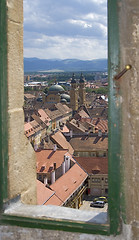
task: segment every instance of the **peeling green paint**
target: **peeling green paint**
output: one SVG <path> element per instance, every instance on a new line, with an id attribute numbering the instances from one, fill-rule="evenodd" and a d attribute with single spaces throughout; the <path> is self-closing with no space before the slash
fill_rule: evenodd
<path id="1" fill-rule="evenodd" d="M 54 230 L 66 231 L 71 232 L 78 232 L 83 233 L 94 234 L 109 235 L 109 226 L 96 224 L 97 225 L 93 224 L 78 222 L 74 222 L 61 220 L 53 221 L 55 220 L 39 219 L 25 217 L 13 216 L 7 215 L 3 215 L 1 220 L 2 222 L 2 224 L 7 224 L 25 227 L 36 228 Z"/>
<path id="2" fill-rule="evenodd" d="M 6 2 L 5 0 L 1 0 L 0 3 L 0 206 L 2 210 L 3 200 L 4 202 L 7 198 L 8 194 L 7 187 L 8 189 L 7 182 L 7 178 L 8 158 L 8 142 L 7 123 L 7 27 L 6 8 Z"/>
<path id="3" fill-rule="evenodd" d="M 120 160 L 121 162 L 121 121 L 122 123 L 121 116 L 121 104 L 120 87 L 120 83 L 115 80 L 115 76 L 118 72 L 119 74 L 120 60 L 119 34 L 118 19 L 118 4 L 119 0 L 109 0 L 108 5 L 108 10 L 109 32 L 108 36 L 109 48 L 108 54 L 109 74 L 109 84 L 110 88 L 109 95 L 109 143 L 108 147 L 109 151 L 108 158 L 109 156 L 109 167 L 108 165 L 109 173 L 109 205 L 110 227 L 110 234 L 117 234 L 121 232 L 121 202 L 121 201 L 125 202 L 121 198 L 121 174 L 122 176 Z"/>

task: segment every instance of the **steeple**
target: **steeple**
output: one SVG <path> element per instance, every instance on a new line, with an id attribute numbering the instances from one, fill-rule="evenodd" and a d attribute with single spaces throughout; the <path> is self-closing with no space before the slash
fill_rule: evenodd
<path id="1" fill-rule="evenodd" d="M 85 82 L 84 79 L 82 72 L 81 74 L 79 83 L 84 83 Z"/>
<path id="2" fill-rule="evenodd" d="M 77 84 L 75 79 L 75 75 L 73 72 L 71 83 L 70 98 L 70 105 L 74 112 L 75 111 L 78 109 L 78 91 Z"/>
<path id="3" fill-rule="evenodd" d="M 74 72 L 72 76 L 71 84 L 74 83 L 76 83 L 75 76 Z"/>
<path id="4" fill-rule="evenodd" d="M 85 86 L 85 79 L 82 73 L 81 74 L 79 82 L 79 91 L 80 105 L 85 105 L 86 99 L 85 95 L 86 97 Z"/>

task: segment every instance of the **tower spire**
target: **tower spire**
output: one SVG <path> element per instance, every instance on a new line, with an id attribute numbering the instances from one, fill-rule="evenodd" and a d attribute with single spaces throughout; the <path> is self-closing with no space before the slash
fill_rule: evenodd
<path id="1" fill-rule="evenodd" d="M 71 83 L 70 98 L 70 105 L 74 112 L 75 111 L 78 109 L 78 91 L 76 82 L 75 78 L 75 74 L 73 72 Z"/>
<path id="2" fill-rule="evenodd" d="M 85 79 L 82 73 L 81 74 L 79 82 L 79 93 L 80 101 L 80 105 L 85 105 L 86 101 L 86 99 L 85 94 L 86 96 L 85 89 Z"/>

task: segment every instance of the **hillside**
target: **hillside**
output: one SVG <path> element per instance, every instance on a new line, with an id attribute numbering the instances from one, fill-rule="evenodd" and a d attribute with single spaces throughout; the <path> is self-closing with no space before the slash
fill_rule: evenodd
<path id="1" fill-rule="evenodd" d="M 49 71 L 53 70 L 66 71 L 107 71 L 107 59 L 86 60 L 70 59 L 61 60 L 59 59 L 48 59 L 30 58 L 24 58 L 24 70 L 25 72 L 40 71 Z"/>

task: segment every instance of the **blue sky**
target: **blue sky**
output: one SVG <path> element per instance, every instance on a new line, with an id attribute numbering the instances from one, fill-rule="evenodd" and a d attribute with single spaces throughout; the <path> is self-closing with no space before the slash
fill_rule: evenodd
<path id="1" fill-rule="evenodd" d="M 24 0 L 24 57 L 37 57 L 42 59 L 46 59 L 61 58 L 59 59 L 75 58 L 84 60 L 88 60 L 102 58 L 107 58 L 107 0 Z"/>

